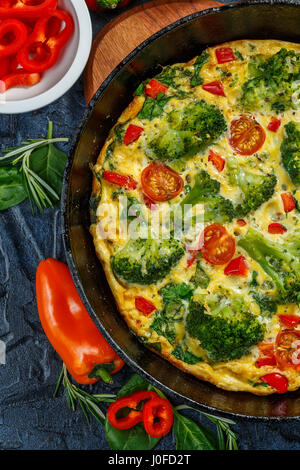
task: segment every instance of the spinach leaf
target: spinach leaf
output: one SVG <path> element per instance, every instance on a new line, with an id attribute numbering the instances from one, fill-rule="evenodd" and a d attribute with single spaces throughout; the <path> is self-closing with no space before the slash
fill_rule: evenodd
<path id="1" fill-rule="evenodd" d="M 161 440 L 157 438 L 153 438 L 147 434 L 142 423 L 139 423 L 133 427 L 127 430 L 119 430 L 110 425 L 106 417 L 105 424 L 105 432 L 107 440 L 112 450 L 149 450 L 155 447 L 155 445 Z"/>
<path id="2" fill-rule="evenodd" d="M 183 362 L 193 365 L 203 361 L 203 358 L 195 356 L 195 355 L 191 353 L 187 350 L 183 350 L 182 346 L 179 343 L 174 349 L 172 352 L 172 355 Z"/>
<path id="3" fill-rule="evenodd" d="M 204 50 L 201 54 L 196 60 L 194 64 L 194 73 L 190 81 L 190 84 L 192 87 L 200 85 L 203 83 L 203 79 L 200 76 L 200 72 L 204 64 L 208 62 L 209 58 L 209 54 L 205 51 Z"/>
<path id="4" fill-rule="evenodd" d="M 155 99 L 148 97 L 147 96 L 142 109 L 137 116 L 141 119 L 146 119 L 151 120 L 161 115 L 167 103 L 172 97 L 168 97 L 163 93 L 159 93 Z"/>
<path id="5" fill-rule="evenodd" d="M 153 390 L 153 388 L 150 384 L 137 374 L 133 374 L 127 382 L 119 391 L 117 394 L 117 398 L 118 398 L 129 395 L 138 391 L 151 390 Z"/>
<path id="6" fill-rule="evenodd" d="M 218 449 L 217 439 L 210 429 L 200 424 L 198 424 L 174 410 L 174 419 L 173 430 L 176 440 L 176 450 L 214 450 Z"/>
<path id="7" fill-rule="evenodd" d="M 18 204 L 27 198 L 27 193 L 23 185 L 23 180 L 22 175 L 19 169 L 15 167 L 8 166 L 0 167 L 0 210 L 4 210 L 9 208 Z"/>

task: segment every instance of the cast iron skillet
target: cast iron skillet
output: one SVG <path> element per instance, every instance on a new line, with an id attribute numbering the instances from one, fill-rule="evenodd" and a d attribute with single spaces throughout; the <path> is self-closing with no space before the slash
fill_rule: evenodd
<path id="1" fill-rule="evenodd" d="M 200 53 L 202 49 L 208 45 L 239 39 L 271 38 L 298 42 L 300 38 L 299 28 L 300 20 L 300 5 L 295 1 L 253 1 L 246 4 L 230 5 L 201 12 L 186 17 L 167 27 L 147 40 L 128 56 L 110 75 L 99 89 L 88 108 L 73 146 L 64 177 L 62 204 L 63 208 L 63 235 L 68 263 L 74 280 L 83 301 L 96 325 L 115 349 L 135 371 L 168 394 L 204 411 L 221 413 L 250 418 L 294 418 L 300 416 L 300 393 L 296 392 L 268 397 L 258 397 L 247 393 L 235 392 L 226 392 L 181 371 L 143 346 L 130 331 L 118 312 L 102 268 L 95 254 L 91 237 L 88 230 L 89 222 L 89 200 L 92 176 L 89 167 L 89 162 L 95 162 L 100 149 L 117 118 L 132 99 L 132 94 L 142 80 L 153 75 L 159 71 L 159 64 L 165 65 L 188 60 Z"/>

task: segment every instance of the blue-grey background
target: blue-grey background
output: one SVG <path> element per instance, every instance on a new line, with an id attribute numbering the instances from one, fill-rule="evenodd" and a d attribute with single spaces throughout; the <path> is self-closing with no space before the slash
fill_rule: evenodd
<path id="1" fill-rule="evenodd" d="M 100 425 L 94 419 L 88 426 L 79 408 L 76 412 L 69 411 L 62 390 L 55 400 L 52 396 L 61 366 L 61 361 L 47 340 L 39 322 L 35 299 L 35 273 L 39 261 L 52 255 L 65 262 L 61 236 L 59 210 L 47 210 L 44 215 L 32 215 L 29 202 L 25 201 L 18 206 L 0 213 L 0 340 L 4 341 L 7 348 L 6 365 L 0 365 L 0 449 L 109 449 L 104 432 Z M 80 79 L 66 95 L 51 105 L 35 112 L 18 115 L 0 115 L 0 147 L 4 148 L 15 144 L 28 137 L 39 137 L 46 135 L 48 119 L 54 121 L 54 135 L 72 138 L 85 109 L 82 80 Z M 278 423 L 254 423 L 239 419 L 235 428 L 240 437 L 239 442 L 240 449 L 300 449 L 300 422 Z M 115 378 L 114 383 L 111 387 L 98 383 L 90 389 L 98 393 L 117 391 L 120 387 L 133 372 L 127 365 Z M 115 13 L 92 14 L 94 34 L 121 11 Z M 168 435 L 158 444 L 157 449 L 174 450 L 174 439 Z M 205 423 L 205 419 L 193 411 L 190 416 Z M 130 5 L 142 4 L 144 0 L 137 0 Z"/>

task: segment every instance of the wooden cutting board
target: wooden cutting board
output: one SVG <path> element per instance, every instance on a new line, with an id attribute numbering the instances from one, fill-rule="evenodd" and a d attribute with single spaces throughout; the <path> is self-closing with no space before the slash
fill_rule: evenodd
<path id="1" fill-rule="evenodd" d="M 117 17 L 105 26 L 94 39 L 90 57 L 86 67 L 84 78 L 84 88 L 86 103 L 90 103 L 89 102 L 101 84 L 116 66 L 133 50 L 146 39 L 161 29 L 174 22 L 190 14 L 210 8 L 219 6 L 222 4 L 211 0 L 155 0 L 135 7 Z"/>

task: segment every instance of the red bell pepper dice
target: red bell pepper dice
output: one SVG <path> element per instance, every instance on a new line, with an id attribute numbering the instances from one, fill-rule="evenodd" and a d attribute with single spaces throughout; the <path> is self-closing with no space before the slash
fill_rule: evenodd
<path id="1" fill-rule="evenodd" d="M 268 232 L 271 234 L 282 234 L 286 232 L 287 232 L 287 230 L 282 224 L 278 223 L 270 223 L 268 227 Z"/>
<path id="2" fill-rule="evenodd" d="M 271 373 L 265 375 L 261 377 L 261 380 L 265 383 L 266 383 L 272 387 L 275 388 L 278 393 L 285 393 L 288 389 L 288 379 L 283 375 L 279 373 Z"/>
<path id="3" fill-rule="evenodd" d="M 280 321 L 285 327 L 289 328 L 293 328 L 299 324 L 300 322 L 300 317 L 296 315 L 285 315 L 283 314 L 279 316 L 280 320 Z"/>
<path id="4" fill-rule="evenodd" d="M 212 163 L 219 172 L 223 171 L 225 164 L 225 159 L 218 154 L 211 150 L 209 152 L 208 161 L 212 162 Z"/>
<path id="5" fill-rule="evenodd" d="M 39 83 L 41 79 L 40 73 L 29 73 L 21 69 L 21 70 L 6 75 L 0 79 L 0 93 L 4 93 L 11 88 L 16 87 L 30 87 Z"/>
<path id="6" fill-rule="evenodd" d="M 230 261 L 230 262 L 226 267 L 224 270 L 224 274 L 227 275 L 244 276 L 245 278 L 248 274 L 248 267 L 245 259 L 242 255 L 238 257 Z"/>
<path id="7" fill-rule="evenodd" d="M 9 6 L 0 6 L 0 19 L 9 18 L 36 18 L 51 14 L 56 9 L 57 5 L 57 0 L 43 0 L 37 4 L 28 4 L 23 0 L 17 0 L 11 3 L 13 4 Z"/>
<path id="8" fill-rule="evenodd" d="M 74 25 L 73 20 L 70 14 L 63 10 L 57 10 L 50 15 L 39 19 L 38 19 L 32 32 L 25 44 L 20 50 L 17 57 L 20 64 L 25 69 L 30 72 L 42 72 L 52 67 L 58 59 L 61 50 L 71 36 L 74 30 Z M 64 28 L 56 34 L 52 35 L 51 27 L 48 26 L 52 24 L 53 18 L 55 18 L 64 24 Z M 41 54 L 41 50 L 37 51 L 37 47 L 45 49 L 45 54 Z M 37 55 L 32 54 L 35 49 Z"/>
<path id="9" fill-rule="evenodd" d="M 227 47 L 229 48 L 222 47 L 215 50 L 216 57 L 218 62 L 218 64 L 222 64 L 228 62 L 236 60 L 236 58 L 234 55 L 232 48 Z"/>
<path id="10" fill-rule="evenodd" d="M 173 411 L 170 402 L 166 399 L 158 396 L 150 400 L 144 405 L 143 412 L 143 421 L 146 432 L 152 437 L 156 438 L 160 438 L 166 435 L 171 430 L 173 423 Z"/>
<path id="11" fill-rule="evenodd" d="M 156 310 L 156 306 L 151 302 L 143 297 L 139 296 L 135 298 L 135 305 L 136 309 L 143 313 L 146 316 L 150 315 L 152 312 Z"/>
<path id="12" fill-rule="evenodd" d="M 269 357 L 265 356 L 267 357 L 261 357 L 257 359 L 256 364 L 255 362 L 256 367 L 260 368 L 266 366 L 276 366 L 276 360 L 274 356 L 272 358 L 271 356 Z"/>
<path id="13" fill-rule="evenodd" d="M 143 132 L 144 130 L 143 128 L 132 124 L 130 124 L 127 129 L 124 137 L 123 142 L 126 145 L 128 145 L 137 140 Z"/>
<path id="14" fill-rule="evenodd" d="M 24 44 L 27 38 L 27 27 L 20 21 L 16 19 L 4 19 L 0 24 L 0 58 L 3 57 L 12 55 L 16 53 Z"/>
<path id="15" fill-rule="evenodd" d="M 206 91 L 212 94 L 226 97 L 222 83 L 219 81 L 215 81 L 213 82 L 207 83 L 202 85 L 202 88 Z"/>
<path id="16" fill-rule="evenodd" d="M 239 226 L 242 227 L 248 224 L 247 223 L 244 219 L 237 219 L 237 221 L 236 221 Z"/>
<path id="17" fill-rule="evenodd" d="M 287 193 L 282 193 L 281 196 L 283 203 L 285 213 L 290 212 L 295 209 L 296 206 L 295 201 L 293 195 L 289 192 L 285 192 Z"/>
<path id="18" fill-rule="evenodd" d="M 156 392 L 150 391 L 140 391 L 124 397 L 119 398 L 113 403 L 109 407 L 107 411 L 107 418 L 110 424 L 117 429 L 121 430 L 125 430 L 129 429 L 134 426 L 139 422 L 143 421 L 143 412 L 137 409 L 140 403 L 145 400 L 150 400 L 158 396 Z M 123 409 L 130 409 L 129 413 L 124 417 L 117 417 L 118 412 Z"/>
<path id="19" fill-rule="evenodd" d="M 279 128 L 281 124 L 281 120 L 277 118 L 273 118 L 270 122 L 267 127 L 268 129 L 269 130 L 273 132 L 277 132 L 277 131 Z"/>
<path id="20" fill-rule="evenodd" d="M 103 178 L 107 181 L 111 183 L 116 184 L 128 190 L 133 190 L 137 188 L 138 184 L 134 179 L 129 176 L 121 175 L 115 172 L 105 171 L 103 173 Z"/>
<path id="21" fill-rule="evenodd" d="M 168 86 L 165 85 L 156 80 L 153 79 L 146 85 L 144 91 L 146 95 L 154 99 L 156 98 L 159 93 L 163 93 L 165 94 L 168 89 Z"/>

